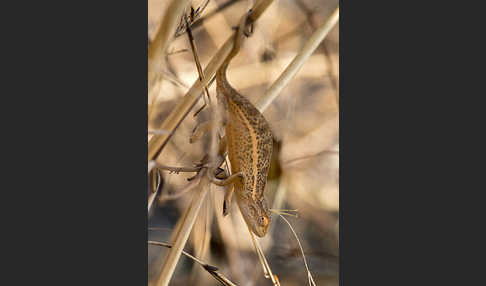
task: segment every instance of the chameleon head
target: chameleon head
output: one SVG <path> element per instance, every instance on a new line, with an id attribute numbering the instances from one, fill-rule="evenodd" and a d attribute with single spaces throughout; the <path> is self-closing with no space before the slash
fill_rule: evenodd
<path id="1" fill-rule="evenodd" d="M 246 200 L 237 200 L 243 217 L 246 223 L 249 227 L 252 232 L 259 237 L 264 237 L 266 234 L 271 221 L 271 214 L 269 210 L 265 198 L 256 201 L 250 198 Z"/>

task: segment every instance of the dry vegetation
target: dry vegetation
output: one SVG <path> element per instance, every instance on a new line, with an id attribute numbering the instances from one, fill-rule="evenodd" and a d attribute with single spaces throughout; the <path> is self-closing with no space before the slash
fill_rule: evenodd
<path id="1" fill-rule="evenodd" d="M 302 66 L 262 113 L 270 124 L 276 140 L 274 156 L 266 193 L 273 209 L 298 209 L 298 217 L 287 217 L 298 235 L 316 285 L 337 285 L 339 269 L 339 180 L 338 99 L 339 89 L 338 66 L 339 28 L 337 23 Z M 188 181 L 195 173 L 157 171 L 160 176 L 158 191 L 149 203 L 149 240 L 156 242 L 149 245 L 149 285 L 165 285 L 161 278 L 161 270 L 171 274 L 170 285 L 226 285 L 215 277 L 219 273 L 237 285 L 272 285 L 272 281 L 264 277 L 263 270 L 246 226 L 234 201 L 230 208 L 230 216 L 222 217 L 223 188 L 205 182 L 205 176 Z M 187 33 L 172 38 L 183 14 L 171 14 L 182 10 L 177 3 L 188 2 L 196 9 L 207 1 L 203 0 L 149 0 L 149 115 L 149 130 L 159 130 L 160 135 L 149 134 L 149 149 L 158 148 L 149 159 L 163 165 L 193 167 L 211 147 L 210 135 L 193 144 L 189 144 L 189 138 L 195 125 L 211 116 L 209 104 L 195 118 L 194 113 L 204 104 L 198 71 Z M 252 36 L 246 39 L 240 52 L 232 62 L 228 70 L 228 79 L 237 90 L 255 104 L 260 103 L 279 76 L 300 52 L 316 30 L 328 21 L 338 5 L 338 0 L 275 0 L 258 16 Z M 252 1 L 210 0 L 191 27 L 198 58 L 206 81 L 210 81 L 215 71 L 231 48 L 230 37 L 241 16 L 257 3 L 270 1 Z M 286 222 L 274 214 L 270 231 L 265 238 L 258 240 L 272 270 L 282 285 L 308 285 L 308 279 L 299 246 Z M 216 104 L 215 84 L 211 84 L 208 89 L 212 104 Z M 176 255 L 178 246 L 194 258 Z M 165 243 L 173 245 L 172 258 L 168 257 L 169 249 Z M 210 267 L 200 267 L 206 263 L 216 267 L 218 271 Z M 175 273 L 168 265 L 174 260 Z M 189 104 L 198 100 L 196 105 Z"/>

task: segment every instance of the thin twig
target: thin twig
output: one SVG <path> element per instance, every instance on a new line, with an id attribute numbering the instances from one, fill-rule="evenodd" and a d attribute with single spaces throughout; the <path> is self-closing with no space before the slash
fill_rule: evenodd
<path id="1" fill-rule="evenodd" d="M 157 129 L 168 130 L 171 134 L 154 135 L 150 140 L 148 144 L 148 160 L 154 160 L 160 153 L 170 137 L 172 136 L 175 130 L 197 102 L 203 89 L 213 77 L 233 48 L 234 44 L 234 32 L 213 57 L 204 71 L 204 80 L 200 81 L 198 78 L 182 99 L 172 110 L 172 111 Z M 249 18 L 250 24 L 258 19 L 273 1 L 274 0 L 260 0 L 255 5 Z"/>
<path id="2" fill-rule="evenodd" d="M 177 174 L 181 172 L 196 172 L 200 171 L 202 167 L 176 167 L 164 165 L 160 164 L 156 162 L 154 166 L 160 169 L 170 171 L 171 173 L 175 173 Z"/>
<path id="3" fill-rule="evenodd" d="M 203 81 L 197 80 L 186 96 L 183 101 L 178 104 L 164 121 L 159 129 L 166 130 L 170 130 L 171 134 L 156 135 L 152 137 L 149 143 L 148 154 L 149 160 L 156 158 L 177 126 L 179 125 L 197 101 L 203 88 L 221 65 L 233 48 L 234 42 L 234 37 L 232 35 L 214 57 L 207 67 Z M 172 277 L 182 250 L 194 225 L 196 218 L 209 190 L 210 184 L 207 172 L 214 169 L 210 168 L 203 168 L 198 174 L 201 178 L 199 184 L 200 188 L 199 192 L 195 192 L 192 202 L 178 222 L 178 226 L 173 232 L 173 236 L 174 245 L 169 252 L 163 266 L 155 285 L 160 286 L 166 286 Z M 254 5 L 253 11 L 248 18 L 248 24 L 252 23 L 261 16 L 261 15 L 272 2 L 272 0 L 261 0 Z M 209 162 L 215 162 L 214 158 L 218 149 L 216 142 L 217 133 L 213 131 L 210 149 Z"/>
<path id="4" fill-rule="evenodd" d="M 330 67 L 327 72 L 336 95 L 336 101 L 339 105 L 339 85 L 337 79 L 334 75 L 332 69 L 333 62 L 330 56 L 329 50 L 328 49 L 324 42 L 322 42 L 324 43 L 320 46 L 327 61 L 328 66 Z M 313 16 L 316 12 L 316 9 L 312 9 L 308 7 L 307 6 L 302 0 L 295 0 L 295 1 L 299 7 L 303 10 L 306 15 L 307 22 L 312 29 L 316 29 L 316 24 Z"/>
<path id="5" fill-rule="evenodd" d="M 184 48 L 183 49 L 175 50 L 167 52 L 167 54 L 168 56 L 180 53 L 186 52 L 189 50 Z"/>
<path id="6" fill-rule="evenodd" d="M 196 10 L 191 6 L 190 18 L 189 20 L 191 21 L 186 21 L 185 16 L 182 18 L 180 23 L 175 33 L 176 38 L 187 32 L 187 29 L 191 27 L 194 23 L 196 19 L 198 19 L 208 4 L 210 0 L 207 0 L 200 5 Z"/>
<path id="7" fill-rule="evenodd" d="M 208 265 L 208 264 L 201 260 L 195 257 L 183 250 L 181 252 L 188 257 L 192 259 L 201 265 Z M 148 244 L 152 245 L 163 246 L 168 248 L 172 248 L 172 245 L 168 243 L 162 242 L 152 241 L 148 241 Z"/>
<path id="8" fill-rule="evenodd" d="M 319 156 L 327 154 L 328 155 L 339 155 L 339 151 L 333 150 L 325 150 L 315 154 L 300 156 L 300 157 L 287 160 L 281 163 L 282 166 L 286 166 L 294 163 L 298 161 L 316 157 Z"/>
<path id="9" fill-rule="evenodd" d="M 300 69 L 307 59 L 319 45 L 338 21 L 339 17 L 339 8 L 338 6 L 328 20 L 320 27 L 316 30 L 305 44 L 302 49 L 279 77 L 258 101 L 255 105 L 262 113 L 280 93 L 283 88 L 287 85 Z"/>
<path id="10" fill-rule="evenodd" d="M 291 216 L 296 218 L 300 217 L 298 215 L 298 209 L 270 209 L 271 212 L 276 214 L 278 215 L 282 215 Z"/>
<path id="11" fill-rule="evenodd" d="M 190 254 L 183 250 L 182 249 L 182 254 L 183 254 L 197 262 L 200 265 L 219 282 L 224 286 L 228 285 L 232 286 L 236 286 L 236 284 L 231 281 L 225 276 L 219 272 L 217 267 L 213 266 L 194 256 Z M 168 248 L 172 248 L 172 245 L 168 243 L 162 242 L 152 241 L 148 241 L 148 244 L 167 247 Z"/>
<path id="12" fill-rule="evenodd" d="M 179 194 L 175 194 L 174 197 L 178 197 L 181 196 L 190 190 L 194 187 L 198 185 L 199 181 L 200 180 L 194 180 L 182 190 L 177 193 Z M 148 203 L 148 211 L 150 211 L 154 201 L 158 193 L 159 192 L 152 192 L 149 194 Z M 154 161 L 149 162 L 150 166 L 148 166 L 153 168 L 155 166 L 159 167 L 164 165 L 160 165 Z M 162 197 L 161 200 L 165 200 L 170 199 L 171 196 L 165 196 L 167 197 Z M 197 175 L 196 176 L 197 178 L 201 178 Z"/>
<path id="13" fill-rule="evenodd" d="M 164 134 L 168 134 L 169 132 L 165 130 L 155 130 L 149 129 L 148 132 L 148 134 L 155 134 L 159 135 Z"/>
<path id="14" fill-rule="evenodd" d="M 187 27 L 186 29 L 191 48 L 198 73 L 199 77 L 199 80 L 202 81 L 204 80 L 204 76 L 200 62 L 198 55 L 197 50 L 191 28 L 188 22 L 187 17 L 185 17 L 185 19 Z M 204 91 L 207 98 L 210 104 L 210 98 L 208 88 L 205 84 L 204 89 Z M 194 114 L 195 117 L 202 109 L 202 107 L 199 111 Z M 203 106 L 204 108 L 206 105 L 206 101 Z M 191 16 L 191 21 L 192 19 L 192 14 Z"/>
<path id="15" fill-rule="evenodd" d="M 164 286 L 168 285 L 177 264 L 183 248 L 186 243 L 201 206 L 209 190 L 209 182 L 206 175 L 207 169 L 203 169 L 200 173 L 201 179 L 198 184 L 200 187 L 199 191 L 195 193 L 192 201 L 181 219 L 180 228 L 176 229 L 175 241 L 173 246 L 170 251 L 169 251 L 159 276 L 155 285 L 160 286 Z"/>
<path id="16" fill-rule="evenodd" d="M 234 4 L 239 1 L 237 0 L 230 0 L 220 5 L 214 10 L 206 14 L 205 16 L 198 19 L 190 26 L 194 29 L 195 29 L 199 27 L 206 21 L 213 16 L 216 15 L 224 10 L 228 8 L 233 4 Z"/>
<path id="17" fill-rule="evenodd" d="M 151 183 L 151 191 L 153 192 L 157 192 L 160 187 L 161 183 L 162 185 L 162 180 L 161 173 L 159 169 L 154 169 L 153 172 L 149 173 L 149 175 Z"/>
<path id="18" fill-rule="evenodd" d="M 275 286 L 280 286 L 280 284 L 278 278 L 274 275 L 266 258 L 263 251 L 260 246 L 254 235 L 248 226 L 248 230 L 250 234 L 252 242 L 256 251 L 261 264 L 262 265 L 265 278 L 270 278 L 272 282 Z"/>
<path id="19" fill-rule="evenodd" d="M 296 233 L 291 225 L 285 217 L 281 215 L 279 215 L 288 225 L 295 237 L 299 245 L 302 255 L 304 262 L 305 267 L 307 271 L 308 278 L 309 284 L 310 285 L 316 286 L 316 285 L 311 274 L 309 269 L 307 263 L 303 249 L 299 239 Z"/>
<path id="20" fill-rule="evenodd" d="M 151 42 L 148 49 L 148 89 L 150 91 L 159 75 L 162 65 L 165 60 L 166 51 L 170 40 L 173 37 L 181 16 L 191 0 L 173 0 L 169 5 L 164 16 L 163 15 L 159 30 Z"/>

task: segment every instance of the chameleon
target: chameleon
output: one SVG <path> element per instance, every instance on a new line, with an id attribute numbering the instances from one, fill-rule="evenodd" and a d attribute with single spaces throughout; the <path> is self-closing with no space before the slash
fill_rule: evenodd
<path id="1" fill-rule="evenodd" d="M 217 99 L 223 109 L 223 125 L 225 125 L 226 139 L 226 146 L 231 167 L 232 175 L 222 183 L 216 183 L 220 185 L 226 185 L 232 183 L 234 188 L 227 191 L 226 197 L 230 197 L 233 190 L 241 213 L 250 230 L 259 237 L 265 237 L 271 221 L 271 215 L 264 194 L 273 148 L 273 136 L 270 126 L 264 117 L 251 102 L 232 87 L 228 81 L 226 75 L 230 62 L 239 51 L 241 42 L 248 19 L 244 17 L 241 22 L 235 35 L 235 44 L 232 50 L 216 73 Z"/>

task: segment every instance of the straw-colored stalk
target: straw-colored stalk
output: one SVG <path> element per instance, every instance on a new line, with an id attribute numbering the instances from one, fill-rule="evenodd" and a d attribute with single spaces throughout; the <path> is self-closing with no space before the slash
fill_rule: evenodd
<path id="1" fill-rule="evenodd" d="M 182 250 L 182 254 L 190 258 L 196 262 L 200 265 L 219 282 L 224 285 L 231 286 L 236 286 L 236 284 L 235 284 L 219 271 L 217 267 L 210 265 L 202 260 Z M 164 246 L 162 247 L 172 248 L 172 245 L 168 243 L 155 241 L 148 241 L 148 244 L 153 245 Z"/>
<path id="2" fill-rule="evenodd" d="M 279 77 L 258 101 L 255 105 L 262 113 L 280 93 L 283 88 L 290 82 L 308 58 L 315 50 L 331 30 L 338 21 L 339 17 L 339 8 L 338 6 L 328 20 L 316 30 L 305 44 L 302 49 L 287 67 L 283 73 Z"/>
<path id="3" fill-rule="evenodd" d="M 213 57 L 204 71 L 204 78 L 201 82 L 198 78 L 183 98 L 174 108 L 172 111 L 160 126 L 155 126 L 154 128 L 165 130 L 170 132 L 168 134 L 154 135 L 150 140 L 148 144 L 148 160 L 155 160 L 158 155 L 178 126 L 197 102 L 204 88 L 208 83 L 222 64 L 224 60 L 229 54 L 233 48 L 234 42 L 234 33 L 224 44 Z M 260 0 L 255 5 L 250 16 L 249 15 L 250 23 L 256 21 L 273 1 L 274 0 Z"/>
<path id="4" fill-rule="evenodd" d="M 170 41 L 174 36 L 177 26 L 180 22 L 181 17 L 185 9 L 189 4 L 190 0 L 173 0 L 169 5 L 165 14 L 162 19 L 159 30 L 149 46 L 148 51 L 148 86 L 149 92 L 152 88 L 155 80 L 161 71 L 161 68 L 165 60 L 166 51 Z"/>
<path id="5" fill-rule="evenodd" d="M 154 160 L 158 155 L 178 126 L 197 102 L 204 88 L 222 64 L 224 60 L 231 51 L 234 44 L 234 34 L 225 43 L 212 59 L 204 71 L 204 77 L 202 81 L 198 79 L 192 86 L 184 97 L 171 112 L 161 125 L 156 128 L 168 131 L 167 133 L 154 135 L 149 142 L 148 151 L 148 160 Z M 207 169 L 205 169 L 200 172 L 201 180 L 199 184 L 200 188 L 199 192 L 195 193 L 193 200 L 186 211 L 184 215 L 178 223 L 179 227 L 176 228 L 175 242 L 168 255 L 158 279 L 156 285 L 168 285 L 189 235 L 196 219 L 197 215 L 209 189 L 209 181 L 206 175 Z M 295 75 L 307 58 L 308 58 L 337 22 L 339 16 L 338 7 L 331 16 L 329 20 L 317 30 L 306 43 L 303 48 L 277 80 L 269 89 L 257 104 L 257 108 L 263 112 Z M 261 0 L 256 3 L 250 18 L 251 22 L 257 20 L 265 10 L 273 1 L 271 0 Z M 182 14 L 183 8 L 178 16 Z"/>
<path id="6" fill-rule="evenodd" d="M 175 129 L 185 117 L 198 100 L 203 88 L 217 71 L 233 47 L 234 43 L 234 34 L 226 42 L 213 58 L 204 72 L 205 75 L 202 80 L 197 80 L 180 103 L 178 104 L 164 121 L 159 129 L 164 130 L 168 130 L 171 134 L 154 135 L 149 142 L 148 150 L 149 152 L 149 160 L 155 159 Z M 155 285 L 160 286 L 168 285 L 187 240 L 195 222 L 200 209 L 209 190 L 210 182 L 207 176 L 208 169 L 202 169 L 199 174 L 201 180 L 199 183 L 199 191 L 196 192 L 191 203 L 177 224 L 178 224 L 172 236 L 174 240 L 173 246 L 169 252 L 163 266 Z M 272 0 L 261 0 L 255 4 L 250 17 L 250 22 L 253 22 L 260 17 L 265 10 L 272 2 Z M 212 140 L 212 151 L 215 151 L 215 140 Z M 215 139 L 216 133 L 214 133 L 212 139 Z M 216 153 L 210 152 L 211 155 Z"/>
<path id="7" fill-rule="evenodd" d="M 193 199 L 181 220 L 180 226 L 173 231 L 177 231 L 175 238 L 176 238 L 172 248 L 170 249 L 161 271 L 158 279 L 155 285 L 168 285 L 174 271 L 183 249 L 191 231 L 201 206 L 208 192 L 210 183 L 206 175 L 207 170 L 203 170 L 200 175 L 202 176 L 198 189 L 195 193 Z"/>

